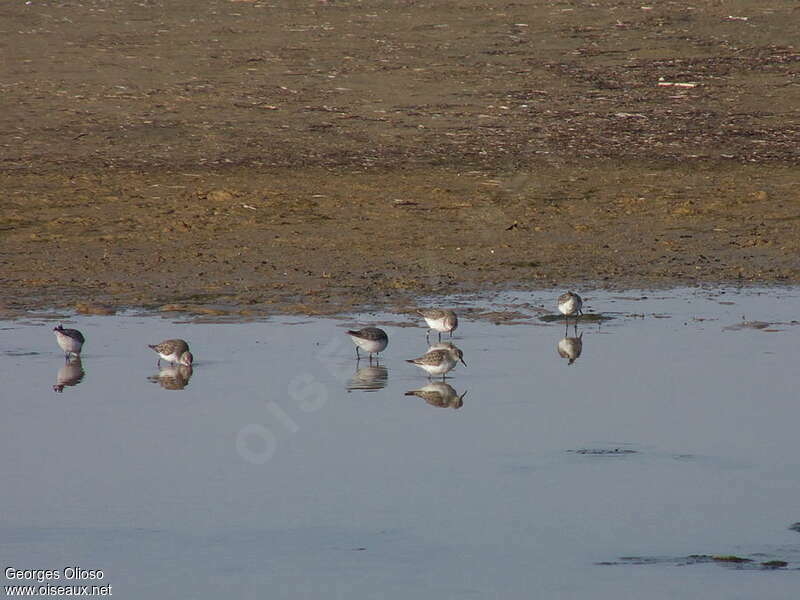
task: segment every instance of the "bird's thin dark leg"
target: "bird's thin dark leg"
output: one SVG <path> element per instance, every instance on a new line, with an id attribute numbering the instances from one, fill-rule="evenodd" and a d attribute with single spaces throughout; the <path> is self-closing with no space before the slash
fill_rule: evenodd
<path id="1" fill-rule="evenodd" d="M 429 339 L 430 331 L 432 330 L 428 329 L 426 333 L 426 342 L 429 343 Z"/>
<path id="2" fill-rule="evenodd" d="M 441 332 L 438 332 L 438 341 L 441 342 Z"/>
<path id="3" fill-rule="evenodd" d="M 355 348 L 357 357 L 357 361 L 361 359 L 360 358 L 359 348 L 357 345 Z"/>

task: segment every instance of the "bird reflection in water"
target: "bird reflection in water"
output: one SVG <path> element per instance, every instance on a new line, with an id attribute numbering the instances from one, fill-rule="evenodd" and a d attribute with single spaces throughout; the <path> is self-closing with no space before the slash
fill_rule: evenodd
<path id="1" fill-rule="evenodd" d="M 438 381 L 432 381 L 418 389 L 405 392 L 405 396 L 416 396 L 421 398 L 426 401 L 429 405 L 442 408 L 449 408 L 458 409 L 463 406 L 463 399 L 467 393 L 466 391 L 460 396 L 452 386 L 444 382 Z"/>
<path id="2" fill-rule="evenodd" d="M 582 339 L 583 331 L 578 337 L 565 337 L 560 340 L 557 345 L 557 351 L 560 357 L 563 358 L 568 359 L 568 365 L 572 365 L 581 355 L 583 347 Z"/>
<path id="3" fill-rule="evenodd" d="M 370 364 L 372 365 L 358 368 L 352 378 L 348 381 L 347 388 L 348 391 L 358 390 L 363 391 L 374 391 L 385 388 L 388 382 L 388 369 L 383 365 Z"/>
<path id="4" fill-rule="evenodd" d="M 193 373 L 193 368 L 189 365 L 178 364 L 161 367 L 159 373 L 148 378 L 152 382 L 157 383 L 163 388 L 169 390 L 182 390 L 188 385 Z"/>
<path id="5" fill-rule="evenodd" d="M 62 393 L 65 387 L 76 386 L 84 379 L 85 372 L 82 366 L 82 362 L 79 356 L 71 356 L 57 372 L 57 381 L 53 388 L 54 392 Z"/>

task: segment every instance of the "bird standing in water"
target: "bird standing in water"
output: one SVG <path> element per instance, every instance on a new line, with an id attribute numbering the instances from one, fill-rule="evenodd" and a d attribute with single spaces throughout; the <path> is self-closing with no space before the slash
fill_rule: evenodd
<path id="1" fill-rule="evenodd" d="M 454 311 L 450 310 L 430 309 L 416 311 L 425 319 L 429 328 L 426 335 L 426 340 L 429 339 L 430 330 L 436 330 L 439 334 L 438 338 L 441 342 L 441 334 L 449 332 L 451 339 L 455 330 L 458 326 L 458 318 Z"/>
<path id="2" fill-rule="evenodd" d="M 437 349 L 430 350 L 424 355 L 418 358 L 406 360 L 406 361 L 419 367 L 426 371 L 430 376 L 435 375 L 442 375 L 443 380 L 446 373 L 453 369 L 459 360 L 466 366 L 463 356 L 463 352 L 455 345 L 449 344 L 447 347 L 441 346 Z"/>
<path id="3" fill-rule="evenodd" d="M 83 345 L 85 341 L 83 334 L 79 331 L 75 329 L 64 329 L 62 324 L 59 325 L 53 329 L 58 344 L 61 350 L 65 352 L 65 358 L 68 359 L 71 354 L 79 356 Z"/>
<path id="4" fill-rule="evenodd" d="M 149 345 L 148 347 L 154 350 L 159 356 L 156 364 L 160 367 L 160 360 L 164 360 L 172 364 L 180 364 L 186 366 L 191 366 L 193 362 L 193 356 L 189 350 L 189 346 L 187 342 L 181 339 L 170 339 L 155 345 Z"/>
<path id="5" fill-rule="evenodd" d="M 359 330 L 349 330 L 346 332 L 351 338 L 356 345 L 357 360 L 360 360 L 359 348 L 363 349 L 368 352 L 370 361 L 372 360 L 372 353 L 377 354 L 383 351 L 388 345 L 388 336 L 384 330 L 376 327 L 367 327 Z"/>
<path id="6" fill-rule="evenodd" d="M 558 310 L 565 315 L 565 323 L 568 328 L 568 321 L 570 316 L 575 316 L 575 328 L 577 332 L 577 324 L 579 316 L 582 315 L 582 306 L 583 302 L 581 297 L 576 292 L 568 291 L 558 297 L 557 304 Z"/>

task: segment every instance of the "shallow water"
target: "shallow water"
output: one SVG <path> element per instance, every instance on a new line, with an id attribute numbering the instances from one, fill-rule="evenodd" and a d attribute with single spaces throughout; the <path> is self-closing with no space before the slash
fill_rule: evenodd
<path id="1" fill-rule="evenodd" d="M 586 293 L 586 310 L 613 318 L 578 325 L 583 349 L 572 365 L 556 351 L 565 325 L 539 319 L 550 310 L 554 293 L 503 294 L 489 302 L 471 297 L 449 299 L 459 310 L 520 311 L 510 326 L 463 318 L 455 339 L 469 367 L 458 366 L 436 396 L 404 395 L 429 383 L 423 372 L 404 361 L 425 351 L 425 331 L 413 316 L 373 314 L 334 319 L 281 318 L 251 323 L 182 322 L 144 315 L 69 318 L 88 338 L 80 367 L 65 364 L 46 317 L 0 323 L 0 372 L 2 376 L 0 563 L 19 569 L 101 568 L 114 596 L 125 598 L 531 598 L 790 598 L 800 593 L 800 533 L 788 528 L 800 519 L 800 465 L 797 460 L 800 374 L 797 367 L 799 289 L 765 290 L 678 290 L 662 292 Z M 377 323 L 389 333 L 390 343 L 379 365 L 358 362 L 344 328 Z M 189 339 L 197 361 L 191 373 L 156 369 L 156 355 L 145 346 L 172 336 Z M 711 555 L 747 557 L 752 563 L 712 562 Z M 760 562 L 787 561 L 787 568 L 765 571 Z"/>

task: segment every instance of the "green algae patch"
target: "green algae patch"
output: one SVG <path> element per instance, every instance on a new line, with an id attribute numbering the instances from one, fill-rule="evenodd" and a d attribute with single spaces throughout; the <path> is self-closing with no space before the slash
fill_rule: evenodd
<path id="1" fill-rule="evenodd" d="M 761 562 L 761 566 L 768 569 L 773 569 L 784 568 L 788 566 L 788 562 L 780 560 L 770 560 L 772 561 Z"/>
<path id="2" fill-rule="evenodd" d="M 715 555 L 711 557 L 714 561 L 718 562 L 733 563 L 753 563 L 752 559 L 749 559 L 733 555 Z"/>

